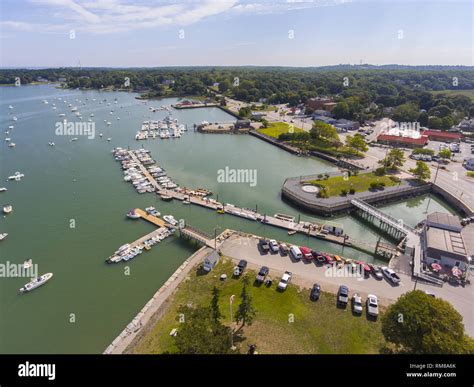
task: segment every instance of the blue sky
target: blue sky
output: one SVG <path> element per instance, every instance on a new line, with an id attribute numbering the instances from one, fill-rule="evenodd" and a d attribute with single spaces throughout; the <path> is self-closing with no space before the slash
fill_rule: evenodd
<path id="1" fill-rule="evenodd" d="M 133 66 L 240 65 L 317 66 L 345 63 L 398 64 L 420 65 L 424 64 L 473 65 L 473 6 L 471 0 L 449 1 L 321 0 L 304 1 L 298 0 L 94 0 L 1 0 L 0 43 L 1 54 L 0 67 L 63 66 L 92 66 L 129 67 Z"/>

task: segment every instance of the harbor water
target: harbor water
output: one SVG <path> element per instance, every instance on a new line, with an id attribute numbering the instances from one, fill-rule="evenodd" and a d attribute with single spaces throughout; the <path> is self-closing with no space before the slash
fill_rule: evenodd
<path id="1" fill-rule="evenodd" d="M 13 213 L 0 217 L 0 233 L 7 232 L 9 237 L 0 242 L 0 264 L 13 263 L 20 264 L 30 257 L 38 267 L 38 275 L 51 272 L 55 275 L 47 284 L 27 294 L 18 295 L 20 289 L 30 278 L 0 277 L 0 353 L 101 353 L 183 261 L 196 250 L 196 246 L 173 235 L 127 263 L 108 265 L 104 262 L 118 247 L 152 231 L 154 227 L 143 220 L 126 219 L 125 214 L 132 208 L 154 206 L 163 214 L 169 214 L 212 235 L 231 228 L 368 261 L 375 260 L 369 254 L 299 235 L 288 236 L 286 231 L 229 215 L 221 215 L 207 209 L 178 202 L 163 202 L 155 193 L 139 194 L 124 180 L 120 165 L 109 152 L 116 146 L 133 149 L 144 146 L 176 183 L 183 187 L 210 189 L 219 201 L 256 209 L 263 214 L 285 213 L 304 220 L 325 221 L 283 202 L 279 195 L 284 178 L 337 170 L 333 165 L 318 159 L 298 157 L 251 136 L 202 134 L 194 131 L 193 126 L 202 122 L 230 122 L 236 119 L 218 108 L 171 110 L 172 116 L 189 129 L 178 139 L 135 141 L 135 135 L 144 120 L 160 120 L 169 113 L 165 110 L 150 112 L 150 107 L 168 106 L 180 100 L 176 98 L 141 102 L 134 93 L 69 90 L 60 89 L 52 85 L 1 87 L 0 116 L 1 139 L 0 148 L 0 186 L 9 190 L 0 193 L 0 203 L 13 205 Z M 452 212 L 437 199 L 425 196 L 384 207 L 386 212 L 414 226 L 432 211 Z M 330 219 L 342 224 L 346 233 L 356 239 L 375 244 L 380 234 L 362 222 L 349 216 Z M 67 104 L 77 107 L 86 123 L 89 118 L 95 126 L 95 136 L 57 134 L 57 126 L 65 117 L 70 122 L 80 122 Z M 217 177 L 225 169 L 252 171 L 253 182 L 222 181 Z M 25 175 L 20 181 L 7 181 L 17 170 Z M 7 136 L 17 145 L 8 148 Z"/>

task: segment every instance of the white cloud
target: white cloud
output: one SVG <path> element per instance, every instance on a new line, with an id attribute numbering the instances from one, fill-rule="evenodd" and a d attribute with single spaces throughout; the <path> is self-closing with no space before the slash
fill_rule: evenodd
<path id="1" fill-rule="evenodd" d="M 245 2 L 241 0 L 144 0 L 139 3 L 129 0 L 28 0 L 33 4 L 46 11 L 51 16 L 51 22 L 47 24 L 19 21 L 5 21 L 0 24 L 5 28 L 27 31 L 43 32 L 66 31 L 74 29 L 79 31 L 100 34 L 123 32 L 140 29 L 148 29 L 166 26 L 182 26 L 194 24 L 212 16 L 227 14 L 232 15 L 247 13 L 277 13 L 300 9 L 340 4 L 348 0 L 266 0 L 251 2 Z"/>

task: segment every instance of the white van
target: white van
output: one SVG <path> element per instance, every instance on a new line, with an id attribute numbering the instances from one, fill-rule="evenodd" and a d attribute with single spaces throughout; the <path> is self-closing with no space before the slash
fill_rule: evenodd
<path id="1" fill-rule="evenodd" d="M 303 255 L 299 247 L 293 245 L 293 246 L 290 247 L 290 255 L 296 260 L 301 260 L 303 256 Z"/>

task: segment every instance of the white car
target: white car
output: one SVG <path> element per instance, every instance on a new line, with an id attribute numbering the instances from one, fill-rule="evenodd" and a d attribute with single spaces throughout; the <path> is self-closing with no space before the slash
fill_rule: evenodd
<path id="1" fill-rule="evenodd" d="M 361 314 L 363 310 L 362 301 L 362 300 L 361 296 L 357 293 L 355 293 L 352 298 L 352 306 L 353 312 L 357 314 Z"/>
<path id="2" fill-rule="evenodd" d="M 279 251 L 279 246 L 275 239 L 274 241 L 273 239 L 269 241 L 269 245 L 271 252 L 276 253 Z"/>
<path id="3" fill-rule="evenodd" d="M 292 277 L 292 273 L 288 271 L 286 271 L 282 277 L 278 285 L 278 289 L 281 290 L 286 290 L 287 287 Z"/>
<path id="4" fill-rule="evenodd" d="M 378 305 L 378 301 L 377 296 L 373 295 L 374 294 L 369 294 L 367 300 L 367 314 L 373 317 L 377 317 L 379 313 Z"/>

